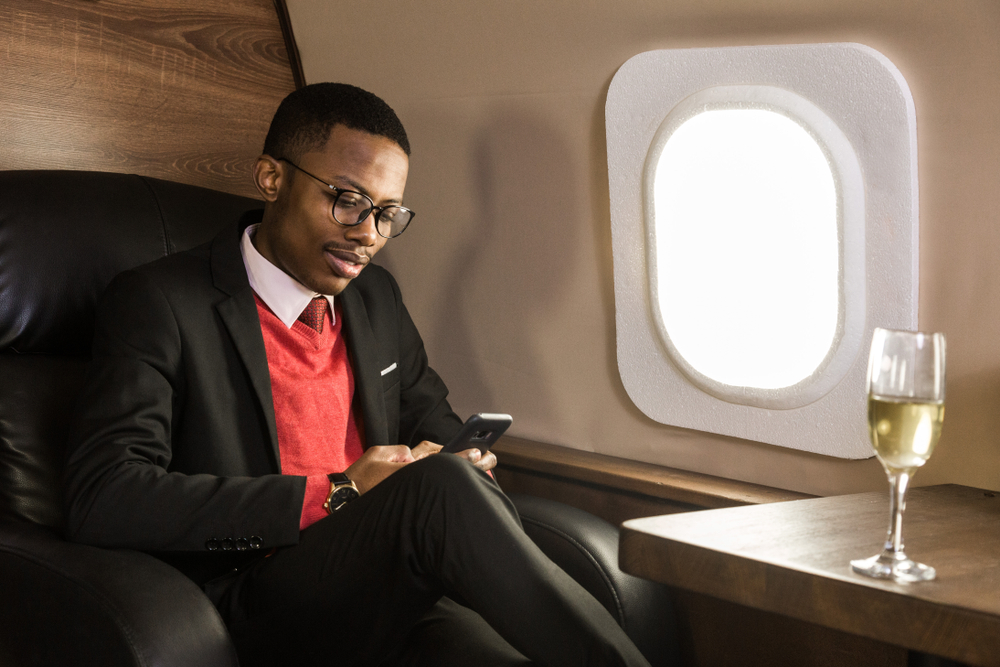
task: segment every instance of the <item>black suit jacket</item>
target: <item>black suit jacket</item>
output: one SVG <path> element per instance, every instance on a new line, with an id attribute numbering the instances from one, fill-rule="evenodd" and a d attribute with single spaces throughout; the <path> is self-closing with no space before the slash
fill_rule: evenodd
<path id="1" fill-rule="evenodd" d="M 230 566 L 231 556 L 261 554 L 276 546 L 296 544 L 306 478 L 282 475 L 266 354 L 257 311 L 239 248 L 243 228 L 260 220 L 258 211 L 224 230 L 208 244 L 121 274 L 111 283 L 98 308 L 92 364 L 71 439 L 66 468 L 68 538 L 101 546 L 133 548 L 153 552 L 202 552 L 181 567 L 197 580 Z M 428 364 L 421 340 L 389 272 L 371 264 L 340 295 L 345 335 L 355 377 L 355 399 L 362 413 L 366 446 L 448 440 L 462 424 L 446 401 L 447 388 Z"/>

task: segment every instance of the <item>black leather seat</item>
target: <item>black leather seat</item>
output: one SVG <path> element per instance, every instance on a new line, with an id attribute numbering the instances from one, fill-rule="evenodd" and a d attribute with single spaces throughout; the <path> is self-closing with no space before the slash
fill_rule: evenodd
<path id="1" fill-rule="evenodd" d="M 148 665 L 188 667 L 237 665 L 235 652 L 219 615 L 199 588 L 176 570 L 153 557 L 136 551 L 100 549 L 62 540 L 61 469 L 69 414 L 80 387 L 90 345 L 95 303 L 106 285 L 117 272 L 209 240 L 220 227 L 260 202 L 178 183 L 132 175 L 63 171 L 0 171 L 0 583 L 0 665 Z M 666 588 L 623 574 L 617 567 L 618 529 L 591 515 L 550 501 L 520 495 L 515 500 L 529 534 L 550 556 L 597 596 L 655 665 L 675 664 L 677 657 L 671 605 Z"/>

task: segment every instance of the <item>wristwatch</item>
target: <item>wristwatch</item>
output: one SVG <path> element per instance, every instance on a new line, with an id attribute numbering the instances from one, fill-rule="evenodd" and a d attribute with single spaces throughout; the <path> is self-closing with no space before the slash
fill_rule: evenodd
<path id="1" fill-rule="evenodd" d="M 358 498 L 360 494 L 354 482 L 349 479 L 346 474 L 342 473 L 331 473 L 327 476 L 331 484 L 331 488 L 323 507 L 331 514 L 345 505 L 349 502 Z"/>

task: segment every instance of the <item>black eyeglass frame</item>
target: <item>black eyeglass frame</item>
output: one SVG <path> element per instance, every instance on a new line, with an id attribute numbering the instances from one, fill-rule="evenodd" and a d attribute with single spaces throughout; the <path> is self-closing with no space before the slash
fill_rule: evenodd
<path id="1" fill-rule="evenodd" d="M 406 207 L 395 205 L 391 205 L 382 207 L 376 206 L 371 198 L 363 193 L 348 189 L 340 188 L 329 183 L 302 168 L 287 158 L 276 158 L 277 161 L 284 162 L 304 173 L 325 186 L 335 195 L 331 205 L 331 215 L 337 224 L 348 227 L 361 225 L 374 211 L 375 217 L 375 228 L 378 234 L 386 239 L 398 237 L 409 227 L 416 215 L 415 211 Z M 336 205 L 343 194 L 357 195 L 367 201 L 370 209 L 354 223 L 345 223 L 336 217 Z M 408 213 L 410 217 L 403 228 L 396 234 L 389 236 L 383 233 L 379 227 L 379 220 L 383 212 L 392 207 Z"/>

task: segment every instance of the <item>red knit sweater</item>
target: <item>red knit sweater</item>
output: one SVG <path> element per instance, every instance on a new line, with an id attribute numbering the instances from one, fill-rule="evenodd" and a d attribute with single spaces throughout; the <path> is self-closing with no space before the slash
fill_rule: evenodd
<path id="1" fill-rule="evenodd" d="M 327 473 L 344 471 L 363 454 L 362 434 L 352 408 L 354 381 L 345 341 L 341 333 L 342 318 L 338 304 L 335 322 L 332 326 L 328 311 L 321 334 L 297 320 L 289 330 L 259 298 L 255 296 L 265 346 L 270 375 L 282 474 L 307 476 L 306 491 L 300 521 L 300 531 L 327 515 L 322 505 L 330 488 Z"/>

